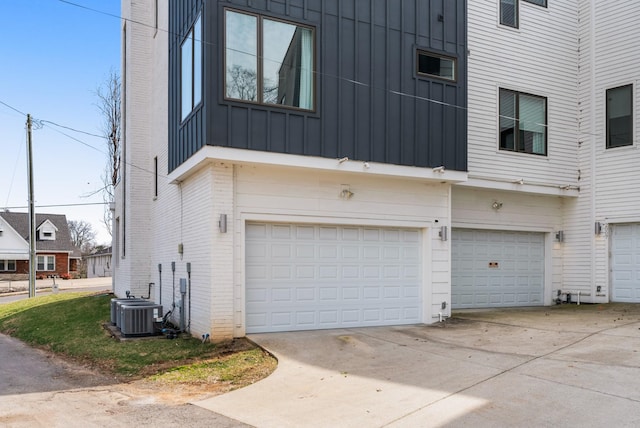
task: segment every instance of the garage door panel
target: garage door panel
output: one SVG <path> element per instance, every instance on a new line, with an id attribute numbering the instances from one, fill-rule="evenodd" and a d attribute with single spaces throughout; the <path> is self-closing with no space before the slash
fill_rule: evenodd
<path id="1" fill-rule="evenodd" d="M 527 232 L 454 229 L 452 235 L 452 307 L 457 308 L 475 308 L 537 305 L 542 304 L 542 294 L 544 279 L 544 234 Z"/>
<path id="2" fill-rule="evenodd" d="M 295 246 L 295 250 L 294 254 L 296 259 L 314 259 L 316 255 L 315 252 L 315 247 L 310 245 L 300 244 L 296 244 Z M 286 256 L 289 257 L 291 256 Z"/>
<path id="3" fill-rule="evenodd" d="M 417 230 L 347 226 L 249 224 L 247 225 L 246 264 L 246 328 L 248 333 L 375 325 L 404 324 L 420 322 L 422 280 L 421 265 L 421 232 Z"/>

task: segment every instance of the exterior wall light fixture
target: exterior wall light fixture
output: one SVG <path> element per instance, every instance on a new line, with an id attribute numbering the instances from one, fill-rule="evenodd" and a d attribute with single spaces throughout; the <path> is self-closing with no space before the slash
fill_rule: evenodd
<path id="1" fill-rule="evenodd" d="M 594 229 L 595 235 L 600 235 L 602 232 L 602 223 L 596 221 L 595 223 L 595 227 Z"/>
<path id="2" fill-rule="evenodd" d="M 220 233 L 227 233 L 227 215 L 225 214 L 221 214 L 219 220 L 218 224 Z"/>
<path id="3" fill-rule="evenodd" d="M 555 237 L 556 241 L 560 242 L 564 242 L 564 231 L 560 230 L 561 231 L 556 232 Z"/>
<path id="4" fill-rule="evenodd" d="M 439 233 L 440 239 L 443 241 L 447 241 L 448 239 L 448 230 L 447 226 L 441 226 Z"/>

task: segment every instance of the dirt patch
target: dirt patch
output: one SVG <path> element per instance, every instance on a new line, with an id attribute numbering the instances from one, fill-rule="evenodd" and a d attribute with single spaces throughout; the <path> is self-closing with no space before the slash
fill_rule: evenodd
<path id="1" fill-rule="evenodd" d="M 173 405 L 179 405 L 215 396 L 258 382 L 271 374 L 277 366 L 277 361 L 273 356 L 246 339 L 240 338 L 217 344 L 214 354 L 210 355 L 205 359 L 196 359 L 150 365 L 136 375 L 134 379 L 108 373 L 111 371 L 107 360 L 97 366 L 94 361 L 88 360 L 83 361 L 73 360 L 42 350 L 50 361 L 55 361 L 66 368 L 67 378 L 77 388 L 91 388 L 97 385 L 109 386 L 109 390 L 122 393 L 137 401 L 146 400 Z M 261 356 L 245 363 L 243 368 L 227 378 L 221 378 L 214 374 L 209 374 L 199 379 L 161 376 L 162 374 L 178 367 L 193 365 L 214 365 L 231 360 L 235 357 L 251 353 Z M 234 365 L 233 360 L 229 364 Z"/>

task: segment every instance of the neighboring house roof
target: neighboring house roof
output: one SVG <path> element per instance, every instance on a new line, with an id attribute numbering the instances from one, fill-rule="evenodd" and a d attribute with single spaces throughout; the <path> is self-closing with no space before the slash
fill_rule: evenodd
<path id="1" fill-rule="evenodd" d="M 55 236 L 55 240 L 41 240 L 37 239 L 38 235 L 36 231 L 36 248 L 37 252 L 44 252 L 49 251 L 74 253 L 74 247 L 71 242 L 71 238 L 67 222 L 65 215 L 53 214 L 36 214 L 36 230 L 44 223 L 49 222 L 57 229 Z M 0 216 L 26 241 L 29 242 L 29 217 L 28 213 L 5 212 L 0 212 Z"/>
<path id="2" fill-rule="evenodd" d="M 110 256 L 112 252 L 112 248 L 113 247 L 109 246 L 94 252 L 85 256 L 86 258 L 97 257 L 106 256 Z"/>

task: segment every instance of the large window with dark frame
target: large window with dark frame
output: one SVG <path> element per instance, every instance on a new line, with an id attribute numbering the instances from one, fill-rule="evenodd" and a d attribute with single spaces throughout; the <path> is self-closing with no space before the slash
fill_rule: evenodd
<path id="1" fill-rule="evenodd" d="M 618 87 L 606 90 L 606 148 L 612 148 L 633 145 L 633 93 L 632 84 Z"/>
<path id="2" fill-rule="evenodd" d="M 314 111 L 314 91 L 315 85 L 314 62 L 314 32 L 312 28 L 288 22 L 228 9 L 225 12 L 225 98 L 267 104 L 274 104 Z"/>
<path id="3" fill-rule="evenodd" d="M 499 99 L 500 149 L 510 151 L 541 155 L 547 155 L 547 98 L 505 89 L 499 89 Z"/>
<path id="4" fill-rule="evenodd" d="M 500 0 L 500 24 L 511 27 L 518 28 L 519 22 L 518 0 Z"/>
<path id="5" fill-rule="evenodd" d="M 183 121 L 202 100 L 202 51 L 202 21 L 200 15 L 187 34 L 181 45 L 181 117 Z"/>

